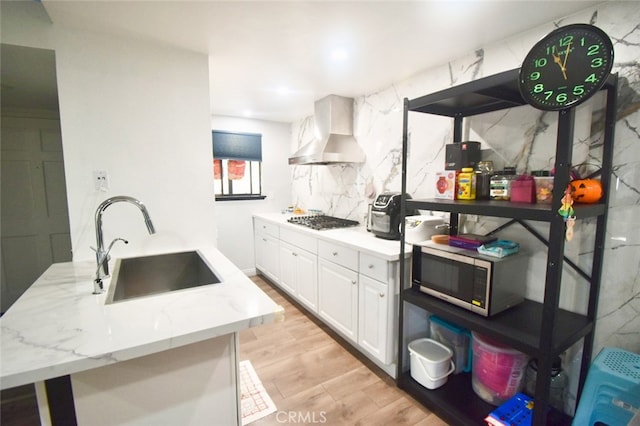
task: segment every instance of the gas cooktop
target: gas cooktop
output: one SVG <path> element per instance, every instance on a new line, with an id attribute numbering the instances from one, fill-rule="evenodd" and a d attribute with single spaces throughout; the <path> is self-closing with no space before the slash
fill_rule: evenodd
<path id="1" fill-rule="evenodd" d="M 313 215 L 309 216 L 295 216 L 288 219 L 288 222 L 308 227 L 315 230 L 321 230 L 341 228 L 347 227 L 358 226 L 360 222 L 324 215 Z"/>

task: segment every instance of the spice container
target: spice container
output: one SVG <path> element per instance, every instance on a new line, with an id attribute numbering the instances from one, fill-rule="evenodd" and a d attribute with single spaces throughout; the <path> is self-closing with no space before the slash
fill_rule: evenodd
<path id="1" fill-rule="evenodd" d="M 472 200 L 476 198 L 476 177 L 473 168 L 462 168 L 461 172 L 458 175 L 458 181 L 457 199 L 464 200 Z"/>
<path id="2" fill-rule="evenodd" d="M 475 170 L 476 180 L 476 199 L 481 200 L 488 200 L 490 197 L 490 179 L 494 172 L 493 167 L 493 161 L 480 161 L 477 165 Z"/>
<path id="3" fill-rule="evenodd" d="M 500 171 L 493 175 L 490 180 L 490 198 L 493 200 L 503 200 L 508 201 L 511 197 L 511 182 L 516 178 L 515 167 L 505 167 L 504 171 Z"/>
<path id="4" fill-rule="evenodd" d="M 550 176 L 548 171 L 543 170 L 539 171 L 532 171 L 535 183 L 536 195 L 536 202 L 550 204 L 552 201 L 552 196 L 554 180 L 554 177 Z"/>

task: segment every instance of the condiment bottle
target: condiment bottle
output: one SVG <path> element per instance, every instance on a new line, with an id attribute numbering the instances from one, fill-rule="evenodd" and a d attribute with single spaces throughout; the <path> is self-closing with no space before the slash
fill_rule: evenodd
<path id="1" fill-rule="evenodd" d="M 458 175 L 458 182 L 457 199 L 464 200 L 472 200 L 476 198 L 476 177 L 473 168 L 462 168 L 461 172 Z"/>
<path id="2" fill-rule="evenodd" d="M 476 166 L 475 172 L 476 178 L 476 199 L 481 200 L 488 200 L 490 197 L 490 179 L 494 172 L 493 167 L 493 161 L 480 161 Z"/>

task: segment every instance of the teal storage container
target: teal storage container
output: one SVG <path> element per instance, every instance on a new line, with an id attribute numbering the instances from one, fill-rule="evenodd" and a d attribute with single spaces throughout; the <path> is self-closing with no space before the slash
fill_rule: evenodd
<path id="1" fill-rule="evenodd" d="M 454 374 L 471 371 L 472 357 L 472 351 L 470 346 L 471 334 L 468 330 L 445 320 L 432 314 L 429 318 L 430 326 L 430 334 L 431 338 L 443 344 L 451 349 L 454 353 L 454 357 L 455 367 Z"/>

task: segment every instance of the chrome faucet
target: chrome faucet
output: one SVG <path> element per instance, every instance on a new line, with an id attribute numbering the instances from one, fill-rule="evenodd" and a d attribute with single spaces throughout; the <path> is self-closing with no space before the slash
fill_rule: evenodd
<path id="1" fill-rule="evenodd" d="M 96 245 L 96 264 L 97 262 L 96 276 L 94 280 L 94 294 L 102 293 L 102 278 L 110 275 L 108 263 L 109 259 L 109 253 L 113 245 L 116 241 L 121 240 L 128 244 L 128 242 L 120 238 L 114 239 L 106 251 L 104 245 L 102 227 L 102 215 L 106 208 L 115 203 L 120 202 L 128 202 L 135 205 L 139 208 L 143 215 L 149 234 L 154 234 L 155 230 L 147 209 L 144 204 L 135 198 L 128 196 L 114 196 L 102 202 L 96 210 L 95 215 Z"/>
<path id="2" fill-rule="evenodd" d="M 102 276 L 99 274 L 102 269 L 104 264 L 107 263 L 110 258 L 109 254 L 113 246 L 117 241 L 121 241 L 128 245 L 128 241 L 122 238 L 115 238 L 110 244 L 108 248 L 105 253 L 101 255 L 101 259 L 97 259 L 97 268 L 95 273 L 96 277 L 94 280 L 94 289 L 93 294 L 101 294 L 103 291 L 103 287 Z"/>

